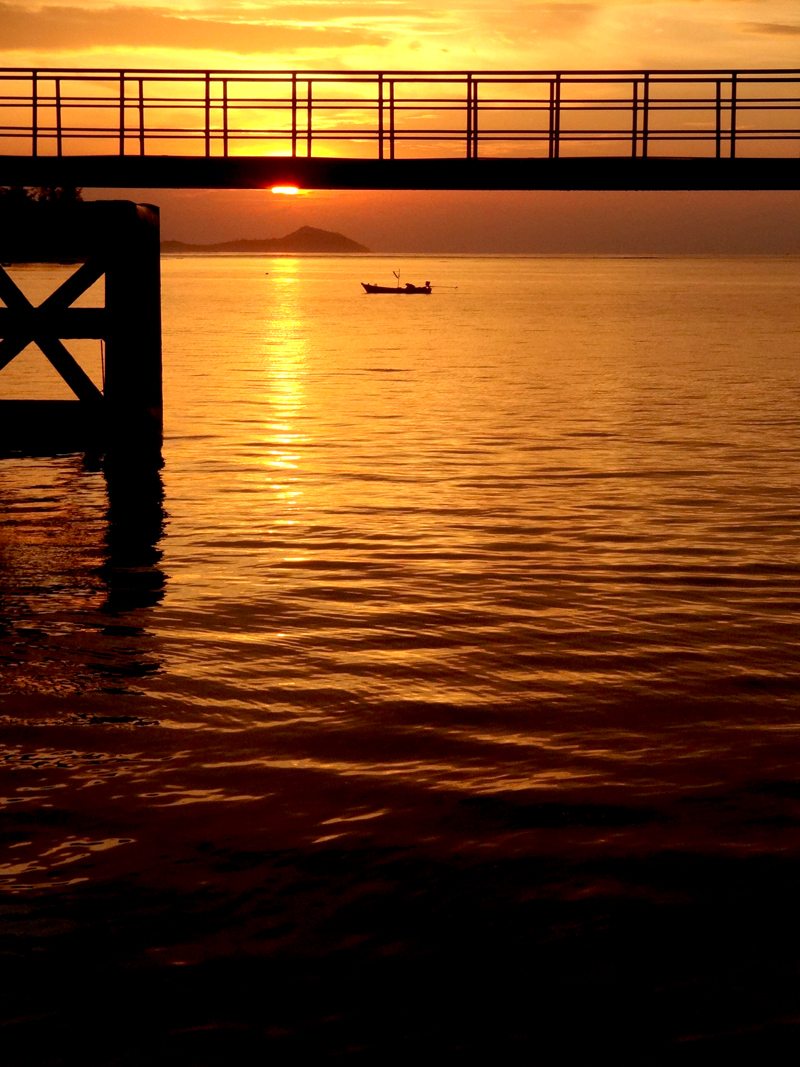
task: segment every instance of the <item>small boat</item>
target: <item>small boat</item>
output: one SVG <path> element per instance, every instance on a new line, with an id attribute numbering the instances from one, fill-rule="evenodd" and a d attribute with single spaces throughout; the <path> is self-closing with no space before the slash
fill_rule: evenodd
<path id="1" fill-rule="evenodd" d="M 424 286 L 418 286 L 408 283 L 403 286 L 390 287 L 361 282 L 362 286 L 367 293 L 400 294 L 423 294 L 430 295 L 432 291 L 432 285 L 427 281 Z"/>
<path id="2" fill-rule="evenodd" d="M 392 272 L 398 281 L 395 287 L 383 286 L 372 283 L 361 283 L 366 293 L 399 294 L 421 294 L 430 295 L 432 290 L 431 282 L 427 280 L 423 286 L 417 286 L 407 282 L 404 286 L 400 286 L 400 276 L 398 272 Z"/>

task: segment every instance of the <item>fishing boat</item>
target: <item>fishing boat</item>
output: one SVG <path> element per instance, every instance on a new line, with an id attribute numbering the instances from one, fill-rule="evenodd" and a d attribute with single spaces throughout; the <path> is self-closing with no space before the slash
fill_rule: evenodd
<path id="1" fill-rule="evenodd" d="M 373 283 L 361 283 L 366 293 L 399 294 L 411 295 L 412 294 L 421 294 L 430 295 L 432 290 L 431 281 L 426 281 L 423 287 L 407 283 L 402 287 L 400 283 L 400 276 L 398 272 L 392 272 L 398 281 L 395 287 L 383 286 Z"/>

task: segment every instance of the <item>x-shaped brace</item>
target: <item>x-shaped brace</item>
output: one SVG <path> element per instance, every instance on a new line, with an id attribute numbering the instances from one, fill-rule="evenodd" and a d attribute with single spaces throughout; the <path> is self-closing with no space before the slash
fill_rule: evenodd
<path id="1" fill-rule="evenodd" d="M 0 297 L 13 317 L 13 331 L 0 342 L 0 371 L 30 343 L 35 342 L 56 370 L 81 401 L 96 404 L 103 404 L 103 394 L 91 380 L 55 334 L 57 316 L 63 312 L 105 272 L 105 265 L 99 259 L 91 259 L 84 264 L 38 307 L 34 307 L 1 266 L 0 269 Z"/>

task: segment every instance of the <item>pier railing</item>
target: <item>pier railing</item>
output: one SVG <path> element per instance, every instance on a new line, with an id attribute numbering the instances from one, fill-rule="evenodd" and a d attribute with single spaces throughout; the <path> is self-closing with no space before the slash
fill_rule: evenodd
<path id="1" fill-rule="evenodd" d="M 31 156 L 113 155 L 350 157 L 363 159 L 594 156 L 736 158 L 800 156 L 800 70 L 506 71 L 309 71 L 36 69 L 0 69 L 0 155 Z"/>

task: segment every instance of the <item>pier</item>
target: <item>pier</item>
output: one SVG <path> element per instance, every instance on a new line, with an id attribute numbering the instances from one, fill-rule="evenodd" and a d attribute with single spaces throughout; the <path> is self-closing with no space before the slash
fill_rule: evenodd
<path id="1" fill-rule="evenodd" d="M 159 209 L 126 201 L 24 203 L 5 206 L 0 199 L 0 270 L 0 338 L 0 371 L 31 342 L 35 343 L 77 397 L 71 401 L 0 400 L 0 450 L 93 451 L 118 457 L 152 455 L 160 451 L 162 427 Z M 34 307 L 6 271 L 5 265 L 28 261 L 75 263 L 74 273 L 38 307 Z M 96 338 L 104 345 L 104 370 L 102 388 L 91 380 L 62 342 L 72 338 Z M 102 276 L 105 282 L 105 303 L 103 308 L 76 308 L 71 305 Z"/>
<path id="2" fill-rule="evenodd" d="M 800 70 L 424 71 L 316 71 L 41 69 L 1 68 L 0 73 L 0 186 L 259 189 L 285 184 L 310 189 L 659 190 L 800 189 Z M 77 396 L 75 402 L 0 401 L 0 449 L 62 444 L 124 455 L 159 449 L 162 424 L 158 209 L 151 206 L 114 201 L 82 204 L 36 203 L 0 208 L 0 262 L 72 261 L 83 265 L 39 307 L 33 307 L 0 266 L 0 370 L 33 340 Z M 77 337 L 99 338 L 106 347 L 103 388 L 89 379 L 62 342 Z M 74 309 L 74 300 L 104 274 L 107 300 L 103 309 Z"/>

